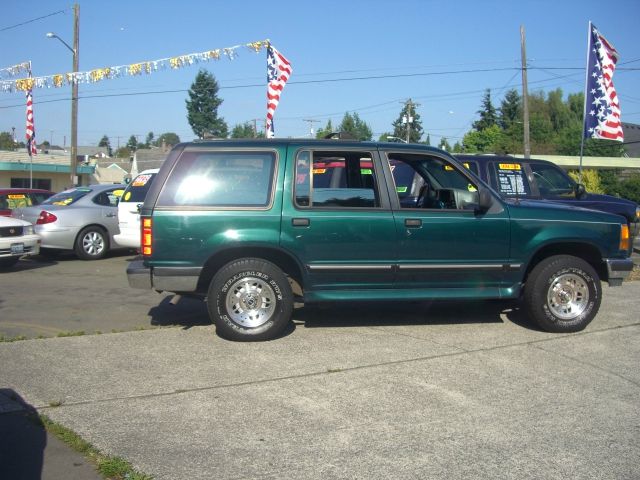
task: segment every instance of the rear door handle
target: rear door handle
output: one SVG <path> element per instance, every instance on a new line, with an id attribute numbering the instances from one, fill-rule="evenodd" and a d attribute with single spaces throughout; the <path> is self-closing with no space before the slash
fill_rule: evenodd
<path id="1" fill-rule="evenodd" d="M 420 228 L 422 225 L 422 220 L 420 219 L 405 219 L 404 223 L 406 228 Z"/>
<path id="2" fill-rule="evenodd" d="M 308 227 L 310 224 L 310 220 L 307 218 L 292 218 L 292 225 L 295 227 Z"/>

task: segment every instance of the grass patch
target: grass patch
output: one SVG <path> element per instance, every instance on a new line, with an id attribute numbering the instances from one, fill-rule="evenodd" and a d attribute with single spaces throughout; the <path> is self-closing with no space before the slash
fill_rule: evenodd
<path id="1" fill-rule="evenodd" d="M 27 340 L 27 337 L 22 335 L 14 337 L 5 337 L 4 335 L 0 334 L 0 343 L 8 343 L 18 341 Z"/>
<path id="2" fill-rule="evenodd" d="M 53 421 L 43 414 L 40 414 L 40 419 L 48 432 L 54 435 L 66 444 L 89 459 L 95 466 L 97 471 L 108 480 L 152 480 L 153 477 L 137 471 L 133 467 L 130 463 L 120 457 L 105 455 L 71 430 Z"/>
<path id="3" fill-rule="evenodd" d="M 72 331 L 66 332 L 62 331 L 64 332 L 60 332 L 55 336 L 58 337 L 65 337 L 84 336 L 86 332 L 82 331 Z"/>

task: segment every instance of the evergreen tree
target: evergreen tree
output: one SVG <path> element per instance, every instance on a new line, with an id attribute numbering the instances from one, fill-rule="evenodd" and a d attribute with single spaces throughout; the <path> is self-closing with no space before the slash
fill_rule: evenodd
<path id="1" fill-rule="evenodd" d="M 478 132 L 497 124 L 498 119 L 497 112 L 495 108 L 492 103 L 491 96 L 491 89 L 486 89 L 482 102 L 482 106 L 480 110 L 476 112 L 480 115 L 480 120 L 473 122 L 473 128 Z"/>
<path id="2" fill-rule="evenodd" d="M 106 147 L 108 156 L 111 157 L 113 154 L 112 148 L 110 144 L 110 141 L 107 135 L 104 135 L 100 141 L 98 145 L 100 147 Z"/>
<path id="3" fill-rule="evenodd" d="M 332 123 L 330 118 L 327 122 L 326 126 L 323 128 L 319 128 L 316 133 L 316 138 L 320 139 L 323 138 L 331 133 L 333 133 L 333 128 Z"/>
<path id="4" fill-rule="evenodd" d="M 423 129 L 420 116 L 415 109 L 415 104 L 409 98 L 409 102 L 405 102 L 399 116 L 392 124 L 394 128 L 393 136 L 406 140 L 407 138 L 407 132 L 410 127 L 409 143 L 418 143 L 423 134 Z M 408 120 L 414 120 L 411 122 Z"/>
<path id="5" fill-rule="evenodd" d="M 499 126 L 504 130 L 508 130 L 512 125 L 522 119 L 522 99 L 516 90 L 512 89 L 506 93 L 499 110 L 498 121 Z"/>
<path id="6" fill-rule="evenodd" d="M 446 151 L 451 152 L 452 150 L 451 146 L 448 141 L 446 137 L 442 137 L 438 145 L 438 149 L 439 148 Z"/>
<path id="7" fill-rule="evenodd" d="M 223 118 L 218 117 L 218 108 L 222 104 L 223 100 L 217 96 L 219 88 L 214 76 L 210 73 L 204 70 L 200 70 L 196 76 L 195 80 L 188 92 L 189 100 L 186 100 L 187 114 L 188 121 L 194 133 L 200 138 L 207 136 L 211 136 L 225 139 L 228 135 L 228 128 Z"/>
<path id="8" fill-rule="evenodd" d="M 126 145 L 126 149 L 127 148 L 132 152 L 136 150 L 138 146 L 137 138 L 133 135 L 131 135 Z"/>
<path id="9" fill-rule="evenodd" d="M 340 126 L 340 132 L 346 132 L 358 140 L 364 141 L 368 141 L 372 139 L 372 130 L 364 121 L 359 118 L 358 114 L 354 112 L 352 115 L 346 112 Z"/>
<path id="10" fill-rule="evenodd" d="M 146 148 L 150 148 L 153 143 L 154 139 L 154 134 L 153 132 L 149 132 L 147 135 L 145 143 L 146 147 Z"/>

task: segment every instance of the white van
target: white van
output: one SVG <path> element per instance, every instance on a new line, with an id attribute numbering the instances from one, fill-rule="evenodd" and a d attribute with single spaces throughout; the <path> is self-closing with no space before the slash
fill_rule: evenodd
<path id="1" fill-rule="evenodd" d="M 142 172 L 133 179 L 128 185 L 124 191 L 118 204 L 118 216 L 119 234 L 114 235 L 114 240 L 123 247 L 140 249 L 140 220 L 139 209 L 144 202 L 145 197 L 159 169 L 150 169 Z"/>

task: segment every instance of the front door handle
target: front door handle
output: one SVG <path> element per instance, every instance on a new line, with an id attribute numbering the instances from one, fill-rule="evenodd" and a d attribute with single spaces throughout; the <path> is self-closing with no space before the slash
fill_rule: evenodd
<path id="1" fill-rule="evenodd" d="M 422 225 L 422 220 L 420 219 L 405 219 L 404 223 L 406 228 L 420 228 Z"/>
<path id="2" fill-rule="evenodd" d="M 307 218 L 292 218 L 292 225 L 295 227 L 308 227 L 310 224 L 310 220 Z"/>

